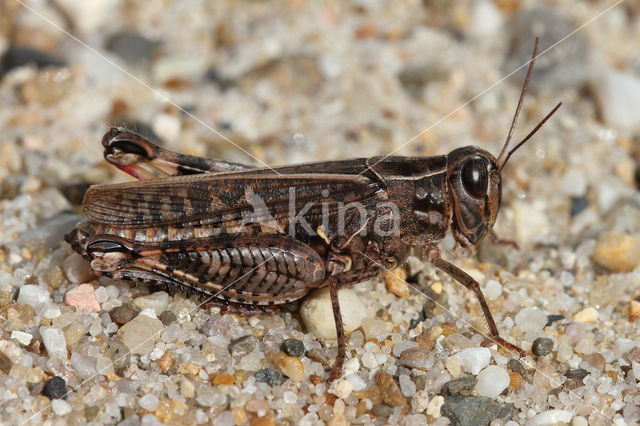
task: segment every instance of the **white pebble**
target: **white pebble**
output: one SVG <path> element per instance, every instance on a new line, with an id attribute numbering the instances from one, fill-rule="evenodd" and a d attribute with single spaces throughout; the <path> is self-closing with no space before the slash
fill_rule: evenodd
<path id="1" fill-rule="evenodd" d="M 31 342 L 33 338 L 34 337 L 30 334 L 25 332 L 17 331 L 12 331 L 11 335 L 11 339 L 17 341 L 20 345 L 24 346 L 28 346 Z"/>
<path id="2" fill-rule="evenodd" d="M 305 299 L 300 308 L 300 314 L 308 330 L 318 338 L 329 339 L 336 339 L 337 337 L 331 301 L 330 299 L 329 288 L 324 288 L 315 291 Z M 349 333 L 360 327 L 363 321 L 367 316 L 367 311 L 360 297 L 352 289 L 341 289 L 338 294 L 345 331 Z"/>
<path id="3" fill-rule="evenodd" d="M 283 398 L 286 404 L 292 404 L 296 403 L 297 399 L 297 395 L 293 392 L 289 391 L 287 391 L 283 393 Z"/>
<path id="4" fill-rule="evenodd" d="M 362 364 L 365 368 L 372 369 L 370 370 L 377 368 L 378 364 L 378 363 L 375 357 L 371 352 L 367 351 L 361 356 L 361 360 Z"/>
<path id="5" fill-rule="evenodd" d="M 71 412 L 71 405 L 65 401 L 61 399 L 54 399 L 51 403 L 52 410 L 53 410 L 55 414 L 59 416 L 63 416 Z"/>
<path id="6" fill-rule="evenodd" d="M 577 168 L 573 167 L 574 168 L 569 168 L 561 180 L 560 185 L 561 189 L 565 195 L 575 197 L 583 196 L 586 192 L 587 186 L 587 179 L 585 173 L 581 170 Z"/>
<path id="7" fill-rule="evenodd" d="M 95 295 L 99 303 L 103 303 L 107 301 L 109 299 L 109 295 L 107 290 L 106 288 L 102 286 L 98 286 L 95 290 Z"/>
<path id="8" fill-rule="evenodd" d="M 491 354 L 488 348 L 478 347 L 480 348 L 469 348 L 461 350 L 455 355 L 460 361 L 464 371 L 473 375 L 477 375 L 480 371 L 488 365 L 491 359 Z"/>
<path id="9" fill-rule="evenodd" d="M 357 392 L 361 391 L 367 388 L 367 383 L 357 374 L 351 374 L 347 376 L 344 378 L 353 384 L 353 390 Z"/>
<path id="10" fill-rule="evenodd" d="M 545 411 L 531 418 L 526 422 L 526 426 L 539 426 L 555 424 L 562 423 L 569 423 L 573 417 L 573 413 L 569 411 L 565 410 L 557 410 L 551 410 Z"/>
<path id="11" fill-rule="evenodd" d="M 517 315 L 515 319 L 516 325 L 526 332 L 535 332 L 542 331 L 547 322 L 547 316 L 543 311 L 536 307 L 530 307 L 520 310 Z"/>
<path id="12" fill-rule="evenodd" d="M 155 313 L 156 317 L 162 314 L 166 310 L 169 298 L 169 296 L 166 292 L 162 291 L 139 297 L 133 300 L 132 305 L 136 310 L 142 311 L 147 309 L 151 309 Z"/>
<path id="13" fill-rule="evenodd" d="M 492 300 L 497 299 L 502 293 L 502 286 L 498 281 L 494 280 L 489 280 L 486 285 L 485 287 L 484 294 L 485 295 L 487 299 Z"/>
<path id="14" fill-rule="evenodd" d="M 415 383 L 411 379 L 409 375 L 404 374 L 399 376 L 399 382 L 401 391 L 404 397 L 411 397 L 415 394 L 417 389 Z"/>
<path id="15" fill-rule="evenodd" d="M 27 304 L 33 307 L 36 311 L 50 299 L 50 295 L 48 291 L 43 287 L 36 285 L 23 285 L 20 289 L 17 300 L 18 303 L 23 304 Z"/>
<path id="16" fill-rule="evenodd" d="M 62 359 L 67 359 L 67 348 L 64 333 L 59 327 L 51 326 L 40 326 L 39 331 L 44 345 L 50 357 L 58 357 Z"/>
<path id="17" fill-rule="evenodd" d="M 509 386 L 510 380 L 510 376 L 504 368 L 493 365 L 489 365 L 478 374 L 475 389 L 478 396 L 483 396 L 491 398 L 495 398 L 499 395 Z"/>
<path id="18" fill-rule="evenodd" d="M 593 83 L 593 85 L 599 110 L 605 122 L 609 125 L 615 128 L 630 131 L 640 129 L 640 79 L 630 73 L 625 73 L 612 70 L 607 70 L 598 78 Z"/>
<path id="19" fill-rule="evenodd" d="M 155 395 L 151 394 L 146 394 L 138 399 L 138 405 L 142 408 L 148 411 L 154 412 L 157 408 L 159 404 L 159 400 Z"/>
<path id="20" fill-rule="evenodd" d="M 167 141 L 172 141 L 177 140 L 180 133 L 181 127 L 180 120 L 176 117 L 170 114 L 162 113 L 157 116 L 154 120 L 152 126 L 155 133 L 160 137 Z"/>

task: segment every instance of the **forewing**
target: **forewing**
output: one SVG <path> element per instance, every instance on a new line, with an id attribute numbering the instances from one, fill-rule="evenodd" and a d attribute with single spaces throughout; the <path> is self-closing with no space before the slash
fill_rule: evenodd
<path id="1" fill-rule="evenodd" d="M 254 221 L 263 216 L 279 219 L 291 214 L 295 215 L 311 203 L 305 212 L 311 215 L 321 213 L 322 203 L 330 214 L 341 206 L 356 202 L 366 205 L 381 188 L 380 183 L 364 176 L 328 173 L 279 175 L 255 173 L 247 171 L 223 175 L 211 174 L 172 177 L 153 180 L 120 184 L 94 186 L 87 192 L 84 202 L 84 213 L 89 221 L 120 227 L 141 228 L 164 225 L 174 225 L 194 223 L 221 224 L 240 219 L 249 214 L 254 215 Z"/>

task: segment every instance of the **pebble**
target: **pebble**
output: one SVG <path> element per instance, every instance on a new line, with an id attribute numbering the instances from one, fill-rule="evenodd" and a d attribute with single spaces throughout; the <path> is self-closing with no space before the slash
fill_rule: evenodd
<path id="1" fill-rule="evenodd" d="M 539 426 L 555 424 L 562 424 L 560 423 L 568 424 L 571 420 L 574 414 L 570 411 L 566 410 L 552 409 L 540 413 L 529 419 L 525 424 L 527 426 Z"/>
<path id="2" fill-rule="evenodd" d="M 584 196 L 580 196 L 578 197 L 574 197 L 571 199 L 570 216 L 573 217 L 579 214 L 585 210 L 589 205 L 589 200 Z"/>
<path id="3" fill-rule="evenodd" d="M 563 385 L 570 390 L 580 387 L 584 385 L 584 378 L 590 374 L 589 372 L 583 369 L 575 369 L 567 371 L 565 374 L 566 379 Z"/>
<path id="4" fill-rule="evenodd" d="M 478 374 L 477 379 L 477 383 L 475 386 L 475 390 L 478 396 L 482 396 L 490 398 L 495 398 L 503 392 L 509 385 L 510 381 L 510 377 L 507 371 L 502 367 L 494 365 L 489 365 Z"/>
<path id="5" fill-rule="evenodd" d="M 411 379 L 409 375 L 404 374 L 400 375 L 398 379 L 400 388 L 402 395 L 408 398 L 412 397 L 417 391 L 416 385 Z"/>
<path id="6" fill-rule="evenodd" d="M 37 73 L 28 81 L 22 85 L 20 90 L 21 100 L 26 104 L 35 103 L 45 107 L 51 106 L 63 100 L 68 94 L 72 92 L 73 84 L 73 77 L 67 68 L 54 69 L 46 68 Z"/>
<path id="7" fill-rule="evenodd" d="M 256 381 L 261 382 L 267 383 L 271 386 L 277 386 L 281 385 L 284 381 L 283 374 L 279 371 L 274 370 L 270 368 L 264 368 L 259 370 L 255 373 L 255 377 Z"/>
<path id="8" fill-rule="evenodd" d="M 630 73 L 610 69 L 605 70 L 590 83 L 594 91 L 598 109 L 602 118 L 606 124 L 616 129 L 631 132 L 640 130 L 640 78 Z"/>
<path id="9" fill-rule="evenodd" d="M 211 383 L 215 385 L 230 385 L 234 383 L 236 378 L 232 375 L 227 373 L 222 373 L 224 374 L 219 374 L 215 376 L 211 379 Z"/>
<path id="10" fill-rule="evenodd" d="M 544 356 L 550 353 L 553 348 L 554 342 L 551 338 L 540 337 L 535 339 L 532 345 L 532 353 L 536 356 Z"/>
<path id="11" fill-rule="evenodd" d="M 94 273 L 90 268 L 89 262 L 77 253 L 73 253 L 64 259 L 63 265 L 63 269 L 67 278 L 68 278 L 71 283 L 78 284 L 89 282 L 94 277 Z"/>
<path id="12" fill-rule="evenodd" d="M 464 371 L 473 375 L 477 375 L 482 369 L 489 365 L 491 358 L 491 351 L 487 348 L 478 347 L 480 348 L 468 348 L 460 351 L 454 355 L 460 360 Z"/>
<path id="13" fill-rule="evenodd" d="M 614 231 L 602 232 L 598 237 L 595 248 L 591 258 L 595 263 L 612 272 L 630 272 L 640 265 L 640 234 L 628 235 L 630 234 L 622 234 Z"/>
<path id="14" fill-rule="evenodd" d="M 67 347 L 65 337 L 63 331 L 59 327 L 51 326 L 41 326 L 39 330 L 43 343 L 50 357 L 58 357 L 62 359 L 67 359 Z"/>
<path id="15" fill-rule="evenodd" d="M 486 298 L 490 300 L 494 300 L 500 297 L 502 293 L 503 289 L 502 285 L 498 281 L 494 280 L 488 280 L 488 281 L 485 287 L 484 294 Z"/>
<path id="16" fill-rule="evenodd" d="M 163 324 L 165 326 L 169 326 L 176 323 L 177 321 L 177 316 L 172 312 L 168 310 L 165 310 L 158 318 Z"/>
<path id="17" fill-rule="evenodd" d="M 508 73 L 528 61 L 531 57 L 534 41 L 536 36 L 540 37 L 538 52 L 543 52 L 575 30 L 575 26 L 557 8 L 545 7 L 529 8 L 510 18 L 508 25 L 511 36 L 509 57 L 505 64 Z M 530 87 L 535 90 L 540 89 L 546 90 L 575 88 L 581 85 L 586 79 L 588 66 L 586 62 L 588 46 L 584 36 L 578 32 L 536 59 L 535 72 L 539 78 L 530 80 Z M 526 73 L 527 67 L 523 67 L 518 71 L 518 76 L 523 78 Z"/>
<path id="18" fill-rule="evenodd" d="M 380 389 L 382 396 L 384 402 L 390 406 L 395 407 L 405 405 L 408 403 L 396 383 L 390 375 L 382 370 L 378 370 L 373 377 L 376 384 Z"/>
<path id="19" fill-rule="evenodd" d="M 435 418 L 441 417 L 441 409 L 445 401 L 443 396 L 438 395 L 433 398 L 428 402 L 426 413 L 431 416 Z"/>
<path id="20" fill-rule="evenodd" d="M 66 399 L 67 395 L 67 391 L 66 382 L 63 378 L 58 376 L 54 376 L 45 383 L 42 393 L 51 400 L 56 399 Z"/>
<path id="21" fill-rule="evenodd" d="M 381 340 L 389 335 L 393 327 L 391 323 L 377 319 L 373 318 L 365 318 L 362 322 L 362 327 L 366 340 L 375 339 Z"/>
<path id="22" fill-rule="evenodd" d="M 581 323 L 589 323 L 597 321 L 598 317 L 599 317 L 599 313 L 597 309 L 593 307 L 588 307 L 578 312 L 574 316 L 574 321 Z"/>
<path id="23" fill-rule="evenodd" d="M 0 76 L 10 71 L 15 68 L 29 65 L 33 65 L 38 68 L 51 67 L 60 67 L 65 66 L 65 62 L 61 59 L 47 52 L 42 51 L 27 47 L 12 45 L 7 48 L 0 61 Z"/>
<path id="24" fill-rule="evenodd" d="M 154 348 L 154 343 L 163 327 L 161 320 L 144 315 L 139 315 L 124 325 L 118 330 L 117 335 L 132 354 L 149 355 Z"/>
<path id="25" fill-rule="evenodd" d="M 111 320 L 118 325 L 121 326 L 127 323 L 137 316 L 137 312 L 127 305 L 117 307 L 111 310 L 109 313 Z"/>
<path id="26" fill-rule="evenodd" d="M 162 57 L 154 61 L 152 73 L 154 81 L 163 84 L 171 80 L 188 81 L 198 79 L 205 74 L 208 64 L 208 59 L 206 55 L 185 54 L 181 55 L 174 54 Z"/>
<path id="27" fill-rule="evenodd" d="M 540 309 L 536 307 L 529 307 L 520 310 L 516 315 L 515 320 L 516 325 L 521 328 L 525 332 L 541 332 L 545 326 L 547 322 L 547 315 Z"/>
<path id="28" fill-rule="evenodd" d="M 286 339 L 281 346 L 282 351 L 286 353 L 287 355 L 296 357 L 300 358 L 304 355 L 305 349 L 304 344 L 302 341 L 295 339 Z"/>
<path id="29" fill-rule="evenodd" d="M 275 363 L 276 365 L 283 374 L 291 379 L 295 382 L 302 382 L 306 377 L 303 364 L 299 358 L 290 356 L 287 356 L 283 353 L 279 353 L 283 355 L 277 359 Z"/>
<path id="30" fill-rule="evenodd" d="M 79 309 L 98 312 L 102 309 L 96 296 L 94 287 L 90 284 L 82 284 L 66 292 L 64 299 L 65 304 Z"/>
<path id="31" fill-rule="evenodd" d="M 150 60 L 154 51 L 159 45 L 158 41 L 151 40 L 136 32 L 126 31 L 115 33 L 109 37 L 106 43 L 106 49 L 114 53 L 130 64 L 134 64 Z"/>
<path id="32" fill-rule="evenodd" d="M 21 285 L 18 295 L 17 299 L 17 303 L 30 305 L 33 309 L 37 311 L 41 307 L 50 300 L 50 295 L 48 291 L 43 287 L 36 285 L 27 285 Z"/>
<path id="33" fill-rule="evenodd" d="M 232 341 L 230 343 L 228 346 L 228 350 L 230 354 L 234 357 L 242 357 L 250 353 L 256 348 L 258 344 L 258 339 L 251 335 L 246 335 Z"/>
<path id="34" fill-rule="evenodd" d="M 392 271 L 388 272 L 385 276 L 385 282 L 387 290 L 388 290 L 397 296 L 401 298 L 408 298 L 411 293 L 411 289 L 406 281 L 407 275 L 407 271 L 403 268 L 397 268 Z"/>
<path id="35" fill-rule="evenodd" d="M 60 399 L 56 399 L 51 402 L 51 406 L 54 413 L 59 416 L 63 416 L 71 412 L 72 408 L 70 404 L 65 401 Z"/>
<path id="36" fill-rule="evenodd" d="M 429 392 L 426 390 L 421 390 L 416 392 L 414 396 L 411 399 L 411 407 L 414 412 L 418 413 L 422 413 L 427 409 L 429 402 Z"/>
<path id="37" fill-rule="evenodd" d="M 421 350 L 416 348 L 408 349 L 403 351 L 398 361 L 399 365 L 409 368 L 414 368 L 423 370 L 428 371 L 433 366 L 435 362 L 435 358 L 431 352 Z"/>
<path id="38" fill-rule="evenodd" d="M 587 188 L 587 177 L 584 171 L 578 168 L 569 168 L 565 173 L 560 182 L 560 188 L 564 194 L 570 197 L 579 197 L 583 196 L 586 192 Z"/>
<path id="39" fill-rule="evenodd" d="M 11 334 L 11 338 L 12 340 L 16 340 L 20 345 L 24 346 L 28 346 L 31 342 L 33 338 L 33 336 L 29 333 L 18 331 L 12 331 Z"/>
<path id="40" fill-rule="evenodd" d="M 323 288 L 315 291 L 305 298 L 300 307 L 300 314 L 304 322 L 306 327 L 312 334 L 318 338 L 327 339 L 336 339 L 337 337 L 331 301 L 330 299 L 329 288 Z M 349 333 L 362 326 L 364 320 L 368 315 L 360 296 L 356 294 L 353 290 L 346 288 L 339 291 L 338 296 L 340 303 L 345 332 Z"/>
<path id="41" fill-rule="evenodd" d="M 476 377 L 471 375 L 466 375 L 450 381 L 444 384 L 441 389 L 441 394 L 445 396 L 463 394 L 467 393 L 476 386 L 477 381 Z"/>
<path id="42" fill-rule="evenodd" d="M 159 401 L 158 397 L 152 394 L 148 393 L 138 399 L 138 405 L 145 410 L 150 411 L 152 412 L 156 410 L 158 406 L 160 401 Z"/>
<path id="43" fill-rule="evenodd" d="M 11 360 L 5 353 L 0 351 L 0 369 L 4 374 L 8 374 L 11 369 L 12 365 L 13 364 Z"/>
<path id="44" fill-rule="evenodd" d="M 459 426 L 466 426 L 487 425 L 497 418 L 504 423 L 512 419 L 514 412 L 514 405 L 510 403 L 502 403 L 490 398 L 479 396 L 466 396 L 455 395 L 444 398 L 444 404 L 441 409 L 442 415 L 449 418 L 452 423 Z"/>
<path id="45" fill-rule="evenodd" d="M 132 307 L 138 311 L 142 311 L 145 309 L 152 309 L 156 316 L 160 316 L 166 309 L 168 304 L 169 297 L 168 293 L 163 291 L 157 292 L 136 298 L 132 302 Z"/>

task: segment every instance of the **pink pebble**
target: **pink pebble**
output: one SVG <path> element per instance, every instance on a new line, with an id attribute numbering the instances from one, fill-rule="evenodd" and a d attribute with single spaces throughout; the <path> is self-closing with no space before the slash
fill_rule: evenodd
<path id="1" fill-rule="evenodd" d="M 77 287 L 67 292 L 64 298 L 65 304 L 84 310 L 99 311 L 102 309 L 95 293 L 94 287 L 90 284 L 82 284 Z"/>

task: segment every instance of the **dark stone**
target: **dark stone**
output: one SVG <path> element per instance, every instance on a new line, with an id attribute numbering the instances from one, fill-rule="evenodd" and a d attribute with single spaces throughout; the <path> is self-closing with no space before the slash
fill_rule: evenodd
<path id="1" fill-rule="evenodd" d="M 10 46 L 5 52 L 0 61 L 0 76 L 14 68 L 27 65 L 33 65 L 38 68 L 51 67 L 62 67 L 66 65 L 65 61 L 46 52 L 40 51 L 32 48 L 16 46 Z"/>
<path id="2" fill-rule="evenodd" d="M 47 396 L 50 399 L 66 399 L 67 393 L 66 383 L 64 379 L 58 376 L 55 376 L 47 381 L 43 389 L 43 395 Z"/>
<path id="3" fill-rule="evenodd" d="M 552 339 L 544 337 L 540 337 L 535 339 L 532 345 L 532 353 L 537 356 L 544 356 L 550 353 L 553 347 L 554 343 Z"/>
<path id="4" fill-rule="evenodd" d="M 158 319 L 162 322 L 164 326 L 168 326 L 174 324 L 177 320 L 177 316 L 172 312 L 168 310 L 166 310 L 160 315 Z"/>
<path id="5" fill-rule="evenodd" d="M 12 362 L 8 356 L 2 352 L 0 352 L 0 369 L 4 374 L 8 374 L 11 369 L 12 365 Z"/>
<path id="6" fill-rule="evenodd" d="M 453 425 L 466 426 L 471 426 L 488 425 L 492 420 L 497 419 L 506 422 L 512 419 L 515 410 L 513 404 L 500 403 L 493 399 L 485 397 L 469 397 L 456 395 L 446 397 L 441 410 L 442 415 L 448 417 Z"/>
<path id="7" fill-rule="evenodd" d="M 111 310 L 109 313 L 111 320 L 118 325 L 121 326 L 125 324 L 130 321 L 137 316 L 138 313 L 133 309 L 127 305 L 117 307 Z"/>
<path id="8" fill-rule="evenodd" d="M 547 322 L 545 325 L 545 327 L 552 325 L 554 322 L 559 321 L 564 319 L 566 318 L 562 315 L 554 314 L 547 316 Z"/>
<path id="9" fill-rule="evenodd" d="M 261 382 L 267 383 L 271 386 L 279 386 L 284 382 L 284 378 L 281 372 L 274 370 L 270 368 L 264 368 L 257 371 L 255 375 L 256 381 Z"/>
<path id="10" fill-rule="evenodd" d="M 577 197 L 572 197 L 571 201 L 570 216 L 573 217 L 577 215 L 583 211 L 588 207 L 589 203 L 589 202 L 585 196 L 581 196 Z"/>
<path id="11" fill-rule="evenodd" d="M 575 30 L 575 26 L 564 15 L 554 8 L 546 7 L 540 7 L 523 11 L 509 20 L 508 29 L 510 36 L 510 42 L 508 58 L 505 64 L 505 70 L 511 72 L 530 60 L 532 53 L 536 36 L 540 37 L 538 53 L 543 52 Z M 576 88 L 581 86 L 586 80 L 588 67 L 586 63 L 588 46 L 585 38 L 582 34 L 578 33 L 537 58 L 535 65 L 536 78 L 530 80 L 529 88 L 535 90 L 542 88 L 546 90 Z M 527 70 L 526 66 L 517 71 L 518 85 L 521 85 Z"/>
<path id="12" fill-rule="evenodd" d="M 435 64 L 431 63 L 414 66 L 410 66 L 405 68 L 398 74 L 398 78 L 403 87 L 408 93 L 417 98 L 421 97 L 423 89 L 428 83 L 442 79 L 447 74 Z"/>
<path id="13" fill-rule="evenodd" d="M 223 76 L 217 68 L 210 68 L 205 75 L 205 79 L 210 82 L 216 84 L 220 90 L 225 91 L 235 86 L 236 85 L 236 81 L 230 78 Z"/>
<path id="14" fill-rule="evenodd" d="M 393 413 L 394 409 L 390 406 L 386 404 L 378 404 L 373 406 L 372 411 L 375 416 L 381 418 L 389 418 Z"/>
<path id="15" fill-rule="evenodd" d="M 304 355 L 305 351 L 304 343 L 302 341 L 295 339 L 287 339 L 282 343 L 281 348 L 287 355 L 300 358 Z"/>
<path id="16" fill-rule="evenodd" d="M 411 330 L 415 328 L 419 323 L 423 322 L 426 318 L 424 311 L 420 311 L 417 318 L 411 319 L 409 327 L 409 330 Z"/>
<path id="17" fill-rule="evenodd" d="M 584 385 L 583 381 L 586 376 L 590 374 L 589 372 L 583 369 L 576 369 L 570 370 L 565 374 L 566 379 L 564 383 L 564 387 L 569 390 L 575 389 Z"/>
<path id="18" fill-rule="evenodd" d="M 476 385 L 477 381 L 476 377 L 470 375 L 466 375 L 450 381 L 444 384 L 441 389 L 441 394 L 444 396 L 448 396 L 457 395 L 472 390 L 475 385 Z"/>
<path id="19" fill-rule="evenodd" d="M 228 347 L 229 353 L 233 356 L 238 356 L 240 357 L 248 354 L 254 350 L 258 343 L 258 341 L 253 335 L 247 335 L 231 341 Z"/>
<path id="20" fill-rule="evenodd" d="M 160 44 L 158 41 L 151 40 L 135 32 L 126 31 L 113 34 L 106 42 L 106 49 L 114 53 L 127 62 L 133 64 L 144 61 L 149 61 L 152 57 L 155 50 Z"/>
<path id="21" fill-rule="evenodd" d="M 524 368 L 520 362 L 518 360 L 514 359 L 510 359 L 507 363 L 507 368 L 511 371 L 518 373 L 523 376 L 526 373 Z"/>

